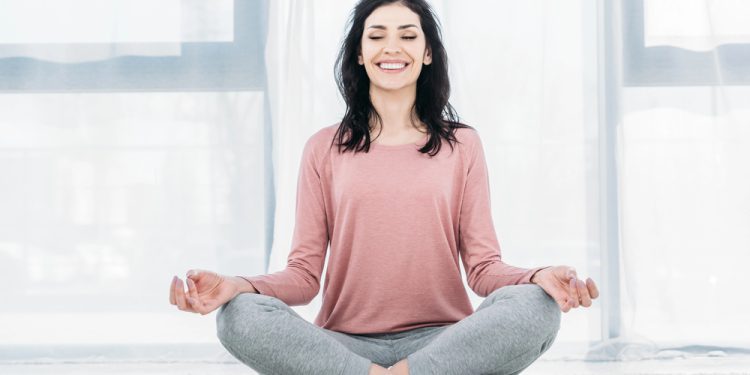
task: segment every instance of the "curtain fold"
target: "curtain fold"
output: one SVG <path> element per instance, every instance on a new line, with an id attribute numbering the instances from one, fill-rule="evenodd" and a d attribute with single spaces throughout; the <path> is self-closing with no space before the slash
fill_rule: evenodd
<path id="1" fill-rule="evenodd" d="M 273 159 L 275 192 L 277 196 L 274 223 L 274 241 L 268 260 L 267 273 L 283 270 L 286 266 L 294 227 L 295 215 L 297 182 L 303 146 L 309 137 L 320 128 L 338 121 L 336 114 L 339 106 L 334 95 L 320 95 L 325 90 L 335 86 L 333 79 L 333 65 L 329 55 L 323 55 L 321 45 L 334 46 L 339 37 L 338 32 L 327 32 L 320 26 L 329 22 L 333 10 L 340 11 L 351 7 L 351 1 L 318 1 L 314 3 L 302 0 L 281 0 L 269 2 L 269 27 L 266 52 L 267 77 L 273 136 Z M 313 321 L 321 305 L 322 287 L 321 281 L 320 293 L 309 305 L 292 307 L 296 312 L 309 321 Z M 321 77 L 320 71 L 332 73 Z M 324 14 L 317 13 L 323 8 Z"/>
<path id="2" fill-rule="evenodd" d="M 167 285 L 174 274 L 183 278 L 189 268 L 205 268 L 230 274 L 263 272 L 266 214 L 256 202 L 264 196 L 264 122 L 264 91 L 253 71 L 263 71 L 262 63 L 251 58 L 264 55 L 261 46 L 263 1 L 238 1 L 237 11 L 225 0 L 213 4 L 217 8 L 229 4 L 228 13 L 217 19 L 191 24 L 192 38 L 206 37 L 202 43 L 179 41 L 181 48 L 191 49 L 192 55 L 163 58 L 137 54 L 124 58 L 112 54 L 102 61 L 87 61 L 78 48 L 87 46 L 80 39 L 53 39 L 69 31 L 42 24 L 31 30 L 23 29 L 35 21 L 16 12 L 26 1 L 0 1 L 0 18 L 7 22 L 0 22 L 0 38 L 22 38 L 30 30 L 43 37 L 23 43 L 0 43 L 0 272 L 7 281 L 0 284 L 0 360 L 47 358 L 54 360 L 70 358 L 111 358 L 127 356 L 129 346 L 141 346 L 132 352 L 147 353 L 144 347 L 154 347 L 153 356 L 157 358 L 170 343 L 217 345 L 214 319 L 184 313 L 169 304 Z M 117 1 L 124 10 L 104 1 L 59 1 L 55 6 L 67 7 L 83 4 L 116 13 L 117 23 L 154 38 L 159 35 L 158 22 L 137 23 L 140 18 L 158 19 L 159 14 L 144 14 L 148 3 Z M 36 42 L 55 44 L 73 59 L 63 63 L 23 55 L 16 47 L 35 47 Z M 225 24 L 243 38 L 215 41 L 211 23 Z M 86 21 L 84 6 L 62 14 L 67 22 Z M 113 52 L 121 51 L 116 39 L 104 44 Z M 147 38 L 140 47 L 151 47 Z"/>
<path id="3" fill-rule="evenodd" d="M 686 2 L 691 21 L 682 20 L 660 27 L 668 30 L 669 38 L 649 39 L 649 31 L 659 36 L 659 30 L 649 30 L 649 14 L 671 20 L 673 12 L 659 11 L 659 2 L 643 0 L 644 13 L 634 12 L 632 3 L 622 2 L 614 10 L 614 17 L 623 21 L 615 30 L 614 40 L 622 57 L 616 61 L 620 84 L 617 88 L 616 122 L 619 192 L 620 248 L 621 336 L 596 343 L 587 354 L 588 359 L 640 360 L 745 354 L 750 352 L 750 329 L 745 321 L 750 302 L 742 296 L 750 278 L 745 270 L 750 242 L 750 170 L 746 165 L 750 157 L 750 90 L 747 71 L 725 59 L 736 60 L 750 51 L 750 38 L 727 38 L 726 28 L 704 27 L 700 25 L 717 25 L 742 13 L 742 7 L 713 7 L 715 2 L 700 0 Z M 621 26 L 642 23 L 645 16 L 645 38 L 640 46 L 625 42 L 633 31 Z M 731 51 L 720 52 L 728 40 L 745 42 Z"/>

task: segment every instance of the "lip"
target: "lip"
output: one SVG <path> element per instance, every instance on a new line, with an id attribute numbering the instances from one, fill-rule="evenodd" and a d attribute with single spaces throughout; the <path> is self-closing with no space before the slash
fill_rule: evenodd
<path id="1" fill-rule="evenodd" d="M 377 61 L 376 64 L 387 63 L 404 63 L 408 65 L 409 63 L 408 61 L 395 59 L 391 59 L 389 60 L 385 60 Z"/>
<path id="2" fill-rule="evenodd" d="M 406 70 L 406 69 L 412 64 L 408 62 L 403 60 L 383 60 L 375 63 L 375 64 L 380 71 L 389 74 L 397 74 L 402 72 Z M 405 64 L 403 68 L 401 69 L 396 70 L 390 69 L 384 69 L 380 67 L 381 62 L 382 63 L 401 63 Z"/>

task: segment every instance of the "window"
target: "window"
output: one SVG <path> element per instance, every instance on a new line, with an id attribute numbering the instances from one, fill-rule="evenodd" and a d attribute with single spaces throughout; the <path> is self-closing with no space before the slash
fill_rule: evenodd
<path id="1" fill-rule="evenodd" d="M 710 30 L 718 34 L 717 39 L 727 42 L 705 51 L 698 51 L 670 45 L 656 45 L 660 40 L 657 34 L 647 35 L 647 10 L 652 9 L 651 17 L 659 17 L 659 12 L 662 7 L 647 7 L 652 4 L 663 0 L 628 0 L 622 2 L 623 10 L 623 30 L 624 86 L 685 86 L 708 85 L 750 85 L 750 35 L 736 35 L 746 31 L 746 27 L 739 26 Z M 740 25 L 730 20 L 735 15 L 723 9 L 737 9 L 734 5 L 722 8 L 718 7 L 713 22 L 734 25 Z M 673 1 L 682 7 L 696 1 Z M 688 35 L 686 39 L 700 40 L 700 35 Z M 717 62 L 723 67 L 720 72 L 715 69 Z M 713 3 L 725 2 L 729 0 L 718 0 Z M 697 0 L 704 4 L 706 0 Z M 737 43 L 743 39 L 745 43 Z"/>
<path id="2" fill-rule="evenodd" d="M 18 43 L 9 43 L 8 37 L 0 39 L 0 58 L 0 76 L 0 92 L 31 91 L 35 92 L 58 91 L 161 91 L 226 90 L 230 91 L 260 89 L 264 84 L 264 51 L 266 23 L 266 2 L 261 0 L 234 0 L 232 5 L 231 20 L 212 20 L 216 22 L 233 21 L 233 38 L 229 41 L 188 41 L 197 39 L 191 35 L 182 35 L 182 43 L 170 43 L 180 50 L 177 56 L 149 56 L 128 54 L 128 49 L 136 48 L 142 52 L 159 46 L 164 47 L 165 43 L 147 42 L 128 42 L 102 43 L 93 38 L 94 43 L 41 43 L 38 39 L 31 43 L 24 43 L 23 47 L 41 47 L 48 50 L 76 51 L 119 48 L 124 52 L 118 57 L 93 62 L 65 63 L 28 58 L 12 52 L 20 48 Z M 201 2 L 183 0 L 177 4 L 183 8 L 208 6 Z M 4 34 L 13 33 L 12 29 L 6 24 L 0 31 L 9 30 Z M 92 3 L 78 0 L 72 3 Z M 140 5 L 154 7 L 153 4 Z M 108 0 L 115 3 L 119 0 Z"/>

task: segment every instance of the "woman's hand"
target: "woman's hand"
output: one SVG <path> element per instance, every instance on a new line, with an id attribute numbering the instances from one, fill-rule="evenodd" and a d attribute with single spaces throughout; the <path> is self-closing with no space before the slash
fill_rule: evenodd
<path id="1" fill-rule="evenodd" d="M 576 272 L 574 268 L 567 266 L 553 266 L 539 271 L 532 277 L 531 282 L 537 284 L 551 296 L 557 303 L 563 312 L 567 313 L 570 309 L 580 307 L 578 306 L 590 307 L 593 299 L 597 298 L 599 294 L 598 288 L 591 278 L 587 278 L 585 282 L 577 278 Z"/>
<path id="2" fill-rule="evenodd" d="M 170 289 L 170 303 L 177 306 L 182 311 L 199 313 L 204 315 L 209 313 L 221 306 L 235 297 L 241 291 L 236 278 L 223 276 L 210 271 L 200 270 L 191 270 L 187 272 L 186 281 L 189 293 L 185 293 L 183 281 L 176 276 L 173 277 Z"/>

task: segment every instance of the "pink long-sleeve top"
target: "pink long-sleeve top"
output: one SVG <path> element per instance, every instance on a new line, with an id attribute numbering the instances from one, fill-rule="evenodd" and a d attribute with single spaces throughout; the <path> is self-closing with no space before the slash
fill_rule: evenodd
<path id="1" fill-rule="evenodd" d="M 421 327 L 453 324 L 474 312 L 461 278 L 459 256 L 463 264 L 469 287 L 483 298 L 501 286 L 529 283 L 532 274 L 543 267 L 528 269 L 511 266 L 503 262 L 491 215 L 489 180 L 482 143 L 475 129 L 467 128 L 457 129 L 454 151 L 444 140 L 440 153 L 431 158 L 417 150 L 427 142 L 427 137 L 415 144 L 397 145 L 371 144 L 369 152 L 339 154 L 335 145 L 330 147 L 338 123 L 319 130 L 305 144 L 298 179 L 295 227 L 286 269 L 278 272 L 246 278 L 262 294 L 275 297 L 291 306 L 308 304 L 318 293 L 327 250 L 330 242 L 329 264 L 325 275 L 321 308 L 314 323 L 326 329 L 355 334 L 397 332 Z"/>

